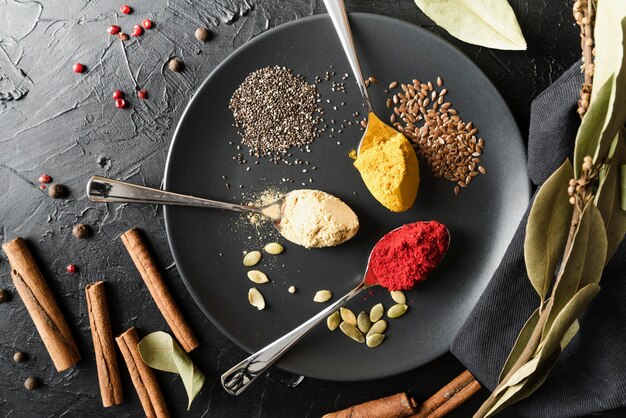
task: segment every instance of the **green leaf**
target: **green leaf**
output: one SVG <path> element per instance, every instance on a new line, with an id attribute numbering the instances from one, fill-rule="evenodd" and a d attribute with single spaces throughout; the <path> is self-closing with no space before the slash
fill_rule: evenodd
<path id="1" fill-rule="evenodd" d="M 622 211 L 626 211 L 626 164 L 622 164 L 621 166 L 620 164 L 620 173 L 621 195 L 621 200 L 620 202 Z"/>
<path id="2" fill-rule="evenodd" d="M 169 334 L 161 331 L 157 331 L 146 336 L 139 342 L 138 346 L 142 359 L 149 367 L 168 372 L 180 374 L 188 396 L 188 411 L 191 406 L 192 401 L 200 391 L 204 383 L 205 377 L 196 367 L 189 357 Z"/>
<path id="3" fill-rule="evenodd" d="M 540 355 L 544 360 L 552 354 L 561 352 L 561 345 L 565 340 L 566 335 L 570 341 L 573 336 L 571 327 L 580 315 L 599 291 L 600 287 L 595 283 L 590 283 L 577 292 L 559 313 L 544 338 L 544 344 Z"/>
<path id="4" fill-rule="evenodd" d="M 574 176 L 571 163 L 567 160 L 542 186 L 537 194 L 529 215 L 524 246 L 525 262 L 530 281 L 543 302 L 553 279 L 557 263 L 561 257 L 561 253 L 566 239 L 573 211 L 573 207 L 569 202 L 567 190 L 569 180 Z"/>
<path id="5" fill-rule="evenodd" d="M 526 43 L 515 15 L 507 0 L 415 0 L 416 5 L 431 19 L 438 25 L 445 29 L 453 36 L 465 42 L 491 48 L 507 50 L 526 50 Z"/>
<path id="6" fill-rule="evenodd" d="M 608 119 L 608 114 L 611 107 L 611 98 L 615 83 L 615 79 L 612 74 L 603 85 L 595 90 L 594 99 L 582 120 L 576 138 L 574 156 L 574 166 L 575 176 L 579 178 L 584 157 L 588 155 L 592 156 L 596 155 L 603 127 Z"/>
<path id="7" fill-rule="evenodd" d="M 553 289 L 553 305 L 543 330 L 544 336 L 549 331 L 558 315 L 580 289 L 591 283 L 599 283 L 605 263 L 607 247 L 607 238 L 603 220 L 597 207 L 590 203 L 582 212 L 578 227 L 574 236 L 570 252 L 565 254 L 560 278 Z"/>
<path id="8" fill-rule="evenodd" d="M 624 51 L 622 45 L 623 38 L 622 27 L 622 21 L 626 15 L 626 2 L 622 1 L 601 1 L 597 3 L 594 30 L 594 75 L 593 79 L 594 85 L 601 86 L 608 80 L 610 76 L 619 73 L 621 68 Z M 592 92 L 592 102 L 595 96 Z"/>
<path id="9" fill-rule="evenodd" d="M 536 327 L 539 319 L 539 308 L 537 308 L 531 315 L 524 325 L 518 336 L 516 341 L 504 365 L 499 378 L 499 383 L 501 383 L 504 378 L 509 372 L 518 359 L 521 354 L 528 343 L 535 327 Z"/>
<path id="10" fill-rule="evenodd" d="M 626 212 L 622 208 L 622 204 L 626 194 L 623 190 L 624 186 L 624 175 L 620 173 L 620 164 L 626 164 L 626 147 L 622 133 L 615 140 L 615 148 L 611 162 L 602 174 L 599 188 L 596 194 L 596 201 L 595 203 L 599 210 L 603 219 L 607 236 L 607 251 L 605 265 L 612 258 L 618 246 L 623 239 L 626 233 Z"/>
<path id="11" fill-rule="evenodd" d="M 626 121 L 626 94 L 623 93 L 626 88 L 626 54 L 624 54 L 626 25 L 626 1 L 603 1 L 598 3 L 594 28 L 594 47 L 595 51 L 594 66 L 594 77 L 590 111 L 597 102 L 601 102 L 597 115 L 601 114 L 603 121 L 600 129 L 595 131 L 589 138 L 597 138 L 589 141 L 589 148 L 586 155 L 593 156 L 594 162 L 603 161 L 608 157 L 609 149 L 615 136 Z M 578 176 L 582 156 L 576 152 L 575 167 Z M 600 92 L 607 84 L 611 84 L 608 101 L 602 96 L 607 92 Z"/>

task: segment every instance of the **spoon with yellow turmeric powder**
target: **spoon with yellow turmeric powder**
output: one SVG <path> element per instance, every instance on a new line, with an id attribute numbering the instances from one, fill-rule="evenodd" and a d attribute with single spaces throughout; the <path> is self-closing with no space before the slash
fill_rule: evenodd
<path id="1" fill-rule="evenodd" d="M 355 49 L 346 11 L 343 0 L 323 0 L 326 6 L 356 79 L 361 94 L 368 111 L 367 127 L 358 147 L 357 157 L 354 164 L 371 194 L 384 206 L 395 213 L 405 211 L 412 207 L 416 198 L 419 186 L 419 164 L 413 147 L 404 135 L 381 121 L 375 114 L 369 97 Z"/>

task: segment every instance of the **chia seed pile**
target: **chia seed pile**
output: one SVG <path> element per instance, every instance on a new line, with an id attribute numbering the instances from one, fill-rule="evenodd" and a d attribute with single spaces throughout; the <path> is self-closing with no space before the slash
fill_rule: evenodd
<path id="1" fill-rule="evenodd" d="M 302 78 L 293 74 L 289 69 L 279 66 L 261 68 L 249 74 L 233 95 L 229 106 L 233 113 L 236 127 L 239 128 L 243 144 L 249 148 L 250 155 L 256 157 L 268 157 L 276 163 L 284 157 L 292 147 L 303 147 L 313 142 L 318 133 L 315 127 L 319 120 L 315 113 L 319 111 L 317 101 L 319 96 L 315 85 L 309 84 Z"/>

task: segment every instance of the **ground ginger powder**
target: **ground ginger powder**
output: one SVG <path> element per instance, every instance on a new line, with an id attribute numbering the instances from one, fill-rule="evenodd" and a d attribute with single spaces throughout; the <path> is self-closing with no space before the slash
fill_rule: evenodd
<path id="1" fill-rule="evenodd" d="M 369 136 L 366 147 L 362 145 L 354 165 L 360 173 L 365 184 L 372 195 L 384 206 L 395 213 L 405 211 L 412 207 L 416 198 L 420 180 L 418 160 L 413 148 L 405 136 L 396 131 L 393 136 L 387 136 L 381 132 L 373 131 L 374 135 Z"/>
<path id="2" fill-rule="evenodd" d="M 333 195 L 317 190 L 302 189 L 290 192 L 286 197 L 281 221 L 279 226 L 281 234 L 288 240 L 308 248 L 328 247 L 338 245 L 352 238 L 358 230 L 359 226 L 358 218 L 348 205 Z"/>

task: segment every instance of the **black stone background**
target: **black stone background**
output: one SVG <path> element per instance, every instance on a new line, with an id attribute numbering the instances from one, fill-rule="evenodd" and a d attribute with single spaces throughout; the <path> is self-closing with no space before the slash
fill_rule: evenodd
<path id="1" fill-rule="evenodd" d="M 357 403 L 407 390 L 419 400 L 429 396 L 464 369 L 450 354 L 422 368 L 385 380 L 354 383 L 325 382 L 306 378 L 293 387 L 298 380 L 275 370 L 237 398 L 223 392 L 218 375 L 247 355 L 218 332 L 201 313 L 182 284 L 167 245 L 161 209 L 152 206 L 100 205 L 88 203 L 83 189 L 89 176 L 99 174 L 152 186 L 160 185 L 170 138 L 188 100 L 204 78 L 237 47 L 267 29 L 304 16 L 324 12 L 323 1 L 314 0 L 228 0 L 133 0 L 134 15 L 125 16 L 117 10 L 122 3 L 100 0 L 48 0 L 44 2 L 8 0 L 0 3 L 0 243 L 18 236 L 26 238 L 65 313 L 84 358 L 74 369 L 57 374 L 29 317 L 12 284 L 5 255 L 0 256 L 0 286 L 13 294 L 10 301 L 0 305 L 0 417 L 73 417 L 142 416 L 142 410 L 123 366 L 125 404 L 104 410 L 101 405 L 83 289 L 88 282 L 106 279 L 114 333 L 135 325 L 142 333 L 168 329 L 117 236 L 134 225 L 145 230 L 178 302 L 201 340 L 201 347 L 191 355 L 208 377 L 204 387 L 188 413 L 181 379 L 172 374 L 156 373 L 173 416 L 253 417 L 312 417 Z M 530 101 L 579 58 L 579 40 L 568 0 L 511 0 L 529 46 L 526 52 L 502 52 L 464 44 L 433 25 L 410 0 L 347 1 L 348 10 L 389 15 L 423 26 L 458 46 L 479 65 L 500 90 L 526 135 Z M 156 27 L 143 36 L 123 43 L 104 32 L 114 22 L 128 31 L 145 17 L 153 19 Z M 36 178 L 45 171 L 72 191 L 66 200 L 53 200 L 40 188 Z M 116 110 L 110 95 L 116 87 L 131 93 L 136 86 L 149 90 L 150 100 L 140 101 L 131 94 L 129 109 Z M 80 221 L 94 226 L 95 237 L 79 241 L 71 236 L 71 227 Z M 450 416 L 470 417 L 487 394 L 483 392 Z M 206 24 L 215 34 L 211 41 L 202 45 L 193 36 L 195 28 Z M 175 74 L 166 69 L 167 60 L 176 55 L 186 62 L 185 72 Z M 23 381 L 29 376 L 37 376 L 44 385 L 35 391 L 25 391 Z M 14 365 L 11 357 L 17 349 L 29 354 L 28 362 Z M 70 66 L 78 60 L 86 65 L 86 74 L 73 74 Z M 64 267 L 71 262 L 79 266 L 77 275 L 67 275 Z M 398 58 L 419 53 L 418 44 L 413 51 L 398 51 Z"/>

